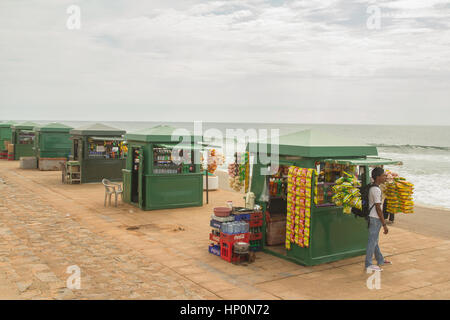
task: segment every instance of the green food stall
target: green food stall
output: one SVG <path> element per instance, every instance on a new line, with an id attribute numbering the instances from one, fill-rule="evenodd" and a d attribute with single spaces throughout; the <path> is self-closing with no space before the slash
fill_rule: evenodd
<path id="1" fill-rule="evenodd" d="M 67 160 L 71 151 L 72 143 L 71 137 L 69 133 L 72 127 L 62 124 L 54 122 L 46 125 L 35 128 L 34 151 L 37 158 L 38 168 L 42 170 L 52 170 L 50 169 L 59 170 L 59 162 L 63 163 Z"/>
<path id="2" fill-rule="evenodd" d="M 123 136 L 126 131 L 111 127 L 100 123 L 89 125 L 70 130 L 72 143 L 70 161 L 70 165 L 77 164 L 80 171 L 81 183 L 101 182 L 103 178 L 113 181 L 122 181 L 122 170 L 125 166 L 125 161 L 126 155 L 123 146 Z"/>
<path id="3" fill-rule="evenodd" d="M 34 143 L 35 133 L 34 128 L 40 125 L 33 122 L 25 122 L 20 124 L 16 124 L 12 126 L 12 144 L 14 144 L 14 160 L 20 160 L 20 157 L 30 157 L 34 156 Z"/>
<path id="4" fill-rule="evenodd" d="M 371 182 L 369 167 L 402 163 L 376 157 L 378 154 L 376 146 L 363 145 L 338 136 L 331 136 L 317 130 L 306 130 L 279 137 L 278 147 L 279 163 L 269 175 L 260 170 L 270 168 L 269 160 L 272 145 L 270 141 L 266 144 L 254 143 L 248 145 L 248 149 L 253 158 L 251 185 L 251 190 L 255 195 L 256 203 L 262 207 L 264 215 L 263 236 L 263 251 L 302 265 L 310 266 L 339 260 L 365 254 L 368 237 L 367 220 L 352 214 L 343 214 L 343 207 L 338 207 L 331 200 L 332 194 L 332 187 L 337 179 L 342 176 L 344 172 L 353 172 L 362 186 Z M 298 218 L 307 220 L 308 235 L 304 245 L 288 239 L 290 235 L 288 220 L 288 197 L 291 179 L 288 173 L 291 166 L 299 167 L 299 172 L 304 169 L 311 174 L 311 185 L 303 190 L 312 191 L 310 200 L 306 201 L 311 218 Z M 285 229 L 275 228 L 273 223 L 278 223 L 285 224 Z M 259 152 L 258 156 L 265 155 L 264 161 L 255 155 Z M 266 241 L 267 237 L 271 242 L 269 246 Z M 278 242 L 272 241 L 278 237 Z M 302 177 L 298 176 L 299 182 Z"/>
<path id="5" fill-rule="evenodd" d="M 139 207 L 144 210 L 150 210 L 198 206 L 203 206 L 203 182 L 200 161 L 193 161 L 200 158 L 201 146 L 195 144 L 193 135 L 188 137 L 190 141 L 182 140 L 172 141 L 172 135 L 176 129 L 170 126 L 157 126 L 152 128 L 141 130 L 133 133 L 129 133 L 125 135 L 128 152 L 126 167 L 123 171 L 124 201 Z"/>
<path id="6" fill-rule="evenodd" d="M 7 159 L 8 153 L 8 148 L 7 144 L 12 143 L 12 129 L 11 127 L 17 123 L 13 121 L 6 121 L 0 123 L 0 159 Z"/>

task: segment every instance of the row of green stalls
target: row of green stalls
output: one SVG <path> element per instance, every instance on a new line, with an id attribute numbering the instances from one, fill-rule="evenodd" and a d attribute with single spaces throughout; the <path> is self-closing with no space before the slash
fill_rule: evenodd
<path id="1" fill-rule="evenodd" d="M 8 157 L 8 144 L 12 144 L 12 126 L 16 124 L 18 124 L 14 121 L 6 121 L 0 123 L 0 159 L 5 159 L 5 161 Z"/>
<path id="2" fill-rule="evenodd" d="M 35 155 L 34 151 L 34 147 L 35 133 L 34 128 L 40 126 L 36 123 L 32 122 L 23 122 L 25 123 L 16 124 L 12 126 L 12 142 L 11 142 L 14 146 L 14 160 L 20 160 L 20 157 L 31 157 Z"/>
<path id="3" fill-rule="evenodd" d="M 201 171 L 200 156 L 201 147 L 192 136 L 180 136 L 178 140 L 172 141 L 176 128 L 169 126 L 158 126 L 125 135 L 128 152 L 126 167 L 123 171 L 124 201 L 145 210 L 167 209 L 194 206 L 203 206 L 203 175 Z"/>
<path id="4" fill-rule="evenodd" d="M 38 168 L 43 169 L 58 169 L 59 165 L 55 167 L 54 163 L 57 161 L 64 163 L 70 155 L 72 143 L 69 132 L 73 127 L 58 123 L 50 123 L 45 125 L 39 126 L 34 128 L 35 133 L 34 144 L 34 154 L 37 158 Z"/>
<path id="5" fill-rule="evenodd" d="M 68 164 L 72 166 L 76 165 L 79 169 L 82 183 L 101 182 L 103 178 L 113 181 L 122 181 L 122 171 L 125 167 L 125 162 L 127 150 L 123 143 L 125 131 L 99 123 L 88 125 L 70 130 L 71 148 L 71 155 Z"/>
<path id="6" fill-rule="evenodd" d="M 279 137 L 279 168 L 272 176 L 264 174 L 260 169 L 269 169 L 271 164 L 263 164 L 255 154 L 259 152 L 270 158 L 272 145 L 269 140 L 267 146 L 256 143 L 249 145 L 250 154 L 254 157 L 252 169 L 251 190 L 255 195 L 256 203 L 262 206 L 264 214 L 263 237 L 264 251 L 299 264 L 310 266 L 339 260 L 365 254 L 368 237 L 367 221 L 363 218 L 350 214 L 343 214 L 343 207 L 338 207 L 332 203 L 331 198 L 332 194 L 331 189 L 336 179 L 343 175 L 342 170 L 353 170 L 361 184 L 365 185 L 371 182 L 369 167 L 375 166 L 401 164 L 396 161 L 376 157 L 378 154 L 375 146 L 361 145 L 313 130 L 307 130 Z M 288 246 L 285 242 L 268 246 L 266 242 L 268 217 L 286 219 L 287 211 L 287 197 L 288 179 L 287 174 L 290 166 L 315 169 L 319 175 L 317 180 L 317 195 L 312 194 L 310 210 L 309 243 L 307 247 L 292 243 Z M 316 187 L 315 174 L 313 172 L 311 190 Z M 274 181 L 280 186 L 282 191 L 273 190 Z M 265 158 L 263 163 L 269 163 Z M 315 205 L 314 197 L 317 197 Z"/>

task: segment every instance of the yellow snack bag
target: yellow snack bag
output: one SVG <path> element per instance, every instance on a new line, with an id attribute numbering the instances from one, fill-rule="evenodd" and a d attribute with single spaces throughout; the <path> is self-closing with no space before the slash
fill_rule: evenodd
<path id="1" fill-rule="evenodd" d="M 290 250 L 291 248 L 290 241 L 286 241 L 285 245 L 286 249 Z"/>
<path id="2" fill-rule="evenodd" d="M 305 207 L 311 207 L 311 199 L 307 198 L 306 200 L 305 198 Z"/>
<path id="3" fill-rule="evenodd" d="M 350 214 L 351 212 L 351 207 L 346 205 L 344 205 L 343 210 L 344 213 L 346 214 Z"/>

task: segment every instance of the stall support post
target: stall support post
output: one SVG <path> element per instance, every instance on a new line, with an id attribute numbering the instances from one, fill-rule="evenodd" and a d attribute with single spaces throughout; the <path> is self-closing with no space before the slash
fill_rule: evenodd
<path id="1" fill-rule="evenodd" d="M 208 171 L 206 168 L 205 172 L 206 178 L 206 196 L 207 204 L 209 204 L 209 190 L 208 179 L 209 181 L 208 176 Z"/>

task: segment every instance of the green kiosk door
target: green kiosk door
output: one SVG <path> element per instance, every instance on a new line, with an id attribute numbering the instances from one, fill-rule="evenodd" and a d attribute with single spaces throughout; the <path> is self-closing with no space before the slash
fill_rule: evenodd
<path id="1" fill-rule="evenodd" d="M 138 150 L 139 167 L 138 170 L 138 181 L 139 207 L 144 209 L 145 205 L 145 195 L 144 170 L 144 151 L 142 147 L 141 146 Z"/>
<path id="2" fill-rule="evenodd" d="M 130 153 L 132 165 L 131 170 L 132 171 L 126 174 L 130 174 L 130 179 L 129 181 L 130 185 L 126 188 L 132 192 L 130 192 L 130 202 L 137 206 L 141 207 L 144 203 L 143 194 L 144 184 L 143 186 L 144 164 L 144 151 L 142 147 L 134 146 L 130 148 L 131 153 Z M 124 189 L 127 182 L 124 180 Z"/>

